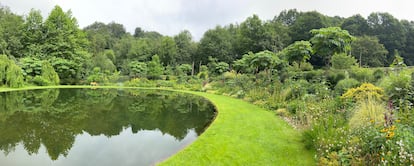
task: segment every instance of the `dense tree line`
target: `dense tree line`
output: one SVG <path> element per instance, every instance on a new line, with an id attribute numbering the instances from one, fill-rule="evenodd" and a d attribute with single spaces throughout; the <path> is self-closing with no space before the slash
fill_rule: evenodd
<path id="1" fill-rule="evenodd" d="M 0 7 L 0 53 L 5 55 L 22 69 L 23 81 L 37 85 L 60 84 L 73 84 L 92 81 L 101 82 L 109 79 L 113 76 L 125 75 L 131 77 L 147 77 L 151 79 L 159 78 L 159 75 L 193 75 L 202 70 L 203 66 L 208 67 L 212 74 L 219 74 L 220 71 L 240 68 L 242 58 L 264 51 L 264 55 L 272 54 L 287 61 L 291 66 L 293 62 L 298 65 L 310 62 L 304 66 L 312 65 L 315 69 L 331 65 L 330 59 L 334 54 L 343 52 L 356 58 L 360 66 L 371 67 L 389 66 L 392 62 L 397 51 L 407 65 L 414 65 L 414 22 L 405 20 L 399 20 L 388 13 L 372 13 L 366 19 L 358 14 L 347 18 L 327 16 L 315 11 L 305 12 L 300 12 L 294 9 L 283 11 L 270 20 L 261 20 L 257 15 L 253 15 L 239 24 L 231 24 L 207 30 L 199 41 L 194 41 L 190 32 L 185 30 L 174 36 L 165 36 L 155 31 L 146 31 L 139 27 L 135 28 L 134 34 L 128 33 L 123 25 L 115 22 L 108 23 L 96 22 L 84 28 L 80 29 L 71 11 L 64 11 L 57 5 L 44 20 L 39 11 L 33 10 L 23 16 L 15 14 L 6 7 Z M 42 64 L 49 65 L 55 70 L 48 73 L 41 69 Z M 60 80 L 53 76 L 55 71 Z M 344 34 L 350 37 L 339 36 Z"/>

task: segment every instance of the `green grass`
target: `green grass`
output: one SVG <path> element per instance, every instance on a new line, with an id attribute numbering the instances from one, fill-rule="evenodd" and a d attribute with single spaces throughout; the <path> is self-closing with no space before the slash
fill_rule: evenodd
<path id="1" fill-rule="evenodd" d="M 315 165 L 315 161 L 313 158 L 314 152 L 309 151 L 304 148 L 304 144 L 300 140 L 301 136 L 299 131 L 294 129 L 273 113 L 241 100 L 229 97 L 199 92 L 181 91 L 180 92 L 190 93 L 202 96 L 208 99 L 215 105 L 219 112 L 213 123 L 210 126 L 197 140 L 173 156 L 158 164 L 161 165 L 243 165 Z M 92 86 L 53 86 L 49 87 L 29 87 L 17 89 L 0 88 L 0 92 L 3 91 L 37 89 L 48 88 L 89 88 Z M 101 88 L 121 88 L 123 87 L 109 86 Z"/>
<path id="2" fill-rule="evenodd" d="M 214 103 L 218 110 L 219 114 L 209 128 L 194 142 L 189 146 L 160 164 L 162 165 L 315 165 L 313 157 L 314 153 L 305 149 L 303 144 L 300 140 L 301 137 L 299 132 L 291 127 L 284 121 L 271 112 L 262 109 L 256 106 L 241 100 L 229 97 L 199 92 L 187 92 L 205 97 Z"/>

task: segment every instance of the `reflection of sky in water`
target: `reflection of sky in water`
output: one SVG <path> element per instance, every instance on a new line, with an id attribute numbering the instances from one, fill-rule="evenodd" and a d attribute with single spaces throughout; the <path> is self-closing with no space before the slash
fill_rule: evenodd
<path id="1" fill-rule="evenodd" d="M 164 159 L 173 154 L 196 139 L 197 135 L 194 129 L 190 129 L 184 139 L 180 141 L 168 134 L 163 134 L 157 130 L 153 131 L 147 130 L 140 131 L 135 134 L 132 133 L 131 128 L 125 128 L 119 135 L 110 137 L 102 136 L 91 136 L 86 132 L 76 137 L 76 141 L 66 157 L 61 155 L 56 161 L 51 160 L 43 144 L 41 147 L 38 154 L 33 154 L 30 157 L 22 145 L 17 145 L 15 151 L 10 152 L 6 157 L 1 151 L 0 156 L 0 166 L 46 166 L 50 165 L 57 166 L 108 166 L 151 165 L 159 161 Z"/>

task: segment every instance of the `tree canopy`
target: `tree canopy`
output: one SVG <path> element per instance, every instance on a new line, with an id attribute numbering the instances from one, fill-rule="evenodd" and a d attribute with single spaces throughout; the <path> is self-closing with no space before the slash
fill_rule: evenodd
<path id="1" fill-rule="evenodd" d="M 225 71 L 229 70 L 257 72 L 271 67 L 275 56 L 291 65 L 299 65 L 304 64 L 319 67 L 329 67 L 332 56 L 338 54 L 335 60 L 348 57 L 341 57 L 342 53 L 353 56 L 361 66 L 373 67 L 388 66 L 395 60 L 394 50 L 398 50 L 401 57 L 407 65 L 414 65 L 414 22 L 405 20 L 399 20 L 390 14 L 378 12 L 372 13 L 366 18 L 358 14 L 347 18 L 326 16 L 316 11 L 302 12 L 295 9 L 282 11 L 271 20 L 263 20 L 257 15 L 251 15 L 239 23 L 220 25 L 206 31 L 199 41 L 194 41 L 192 34 L 187 29 L 173 36 L 165 36 L 155 31 L 149 31 L 137 26 L 133 32 L 128 32 L 122 24 L 115 22 L 104 23 L 97 21 L 81 29 L 71 11 L 63 11 L 61 7 L 55 6 L 47 17 L 43 18 L 39 10 L 32 9 L 25 15 L 19 15 L 12 12 L 9 8 L 2 6 L 0 10 L 0 53 L 5 55 L 21 68 L 26 82 L 33 83 L 35 77 L 38 82 L 42 73 L 41 64 L 50 64 L 59 77 L 59 84 L 76 84 L 82 82 L 91 75 L 97 74 L 95 68 L 99 68 L 99 74 L 108 75 L 123 75 L 133 77 L 154 77 L 154 73 L 177 74 L 183 71 L 187 72 L 190 66 L 192 75 L 202 72 L 202 66 L 215 66 L 213 71 Z"/>

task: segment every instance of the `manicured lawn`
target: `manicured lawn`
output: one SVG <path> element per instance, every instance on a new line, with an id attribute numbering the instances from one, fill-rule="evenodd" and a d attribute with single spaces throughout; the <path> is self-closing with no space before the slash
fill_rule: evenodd
<path id="1" fill-rule="evenodd" d="M 258 165 L 316 165 L 313 158 L 314 153 L 305 149 L 300 140 L 300 133 L 272 113 L 244 101 L 225 96 L 211 94 L 199 92 L 182 91 L 180 92 L 190 93 L 202 96 L 212 101 L 219 111 L 218 115 L 211 125 L 196 141 L 173 156 L 162 162 L 161 165 Z M 53 87 L 31 87 L 16 89 L 15 90 L 50 88 L 90 88 L 90 86 L 55 86 Z M 14 90 L 15 89 L 0 88 L 0 92 L 5 91 Z M 121 87 L 102 87 L 105 88 L 123 88 Z"/>
<path id="2" fill-rule="evenodd" d="M 186 148 L 160 164 L 163 165 L 314 165 L 313 152 L 307 151 L 303 146 L 300 140 L 300 133 L 292 128 L 284 121 L 276 116 L 272 112 L 264 110 L 247 102 L 229 97 L 198 92 L 187 92 L 205 97 L 214 103 L 218 109 L 219 113 L 215 120 L 211 125 L 196 141 Z"/>

